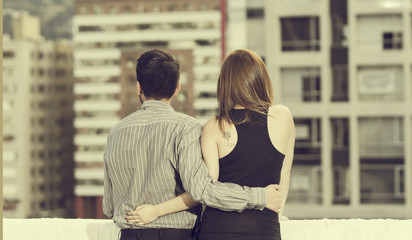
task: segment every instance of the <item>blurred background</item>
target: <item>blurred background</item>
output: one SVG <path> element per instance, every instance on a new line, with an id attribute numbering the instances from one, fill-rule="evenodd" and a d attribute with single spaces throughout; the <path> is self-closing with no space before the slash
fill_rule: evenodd
<path id="1" fill-rule="evenodd" d="M 337 218 L 412 218 L 412 0 L 53 0 L 3 0 L 3 216 L 7 218 L 61 217 L 66 218 L 104 218 L 101 207 L 103 191 L 103 155 L 108 131 L 122 118 L 140 107 L 135 90 L 135 62 L 141 53 L 152 48 L 166 49 L 178 58 L 182 66 L 181 81 L 182 91 L 172 104 L 175 109 L 196 117 L 203 124 L 217 112 L 216 85 L 222 59 L 230 51 L 245 47 L 256 51 L 266 63 L 273 83 L 276 103 L 287 105 L 295 117 L 296 131 L 295 157 L 285 215 L 292 219 Z"/>

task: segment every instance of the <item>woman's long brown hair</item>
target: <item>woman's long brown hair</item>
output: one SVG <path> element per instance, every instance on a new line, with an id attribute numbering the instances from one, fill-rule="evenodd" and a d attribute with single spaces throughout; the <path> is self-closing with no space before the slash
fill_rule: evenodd
<path id="1" fill-rule="evenodd" d="M 246 112 L 245 119 L 239 122 L 235 122 L 230 115 L 230 111 L 237 104 L 247 109 L 261 114 L 266 115 L 270 106 L 273 105 L 273 91 L 270 78 L 265 65 L 259 55 L 250 50 L 244 49 L 239 49 L 229 54 L 225 59 L 222 66 L 218 80 L 217 95 L 219 110 L 217 117 L 220 128 L 223 132 L 223 123 L 224 121 L 230 124 L 238 124 L 250 121 L 250 118 Z"/>

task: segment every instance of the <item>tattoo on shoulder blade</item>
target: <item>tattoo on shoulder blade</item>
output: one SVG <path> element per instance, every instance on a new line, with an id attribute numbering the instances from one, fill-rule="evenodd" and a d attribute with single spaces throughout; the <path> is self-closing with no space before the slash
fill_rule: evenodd
<path id="1" fill-rule="evenodd" d="M 223 137 L 225 140 L 229 140 L 231 137 L 231 133 L 228 131 L 224 131 L 223 136 Z"/>
<path id="2" fill-rule="evenodd" d="M 223 136 L 225 144 L 228 147 L 234 147 L 235 145 L 234 141 L 233 143 L 232 134 L 228 131 L 224 131 Z"/>

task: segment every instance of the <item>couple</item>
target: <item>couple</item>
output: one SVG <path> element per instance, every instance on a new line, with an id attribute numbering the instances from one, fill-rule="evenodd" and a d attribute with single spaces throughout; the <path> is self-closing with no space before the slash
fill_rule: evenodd
<path id="1" fill-rule="evenodd" d="M 200 124 L 192 117 L 174 111 L 170 104 L 171 98 L 179 93 L 180 85 L 179 81 L 180 67 L 178 61 L 167 52 L 156 49 L 145 52 L 137 61 L 136 69 L 137 79 L 137 91 L 142 105 L 140 109 L 123 119 L 110 131 L 104 156 L 104 187 L 103 210 L 106 215 L 112 218 L 121 230 L 121 240 L 142 239 L 193 239 L 192 229 L 195 228 L 199 239 L 269 239 L 281 239 L 279 221 L 287 196 L 295 137 L 293 120 L 290 112 L 285 106 L 273 105 L 273 96 L 271 82 L 265 65 L 257 54 L 249 50 L 238 50 L 233 52 L 224 60 L 218 81 L 217 94 L 219 109 L 218 115 L 207 122 L 202 131 Z M 202 209 L 199 203 L 206 205 L 201 221 L 197 220 Z"/>

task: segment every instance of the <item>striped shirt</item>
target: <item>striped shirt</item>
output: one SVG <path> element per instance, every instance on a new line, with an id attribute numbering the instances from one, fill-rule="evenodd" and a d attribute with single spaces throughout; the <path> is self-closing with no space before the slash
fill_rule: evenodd
<path id="1" fill-rule="evenodd" d="M 158 204 L 171 199 L 187 191 L 194 200 L 215 208 L 227 211 L 236 211 L 240 212 L 246 209 L 263 209 L 266 204 L 266 193 L 264 188 L 254 188 L 244 187 L 231 183 L 213 182 L 206 166 L 202 160 L 200 144 L 201 126 L 194 118 L 175 111 L 169 104 L 160 101 L 148 100 L 143 103 L 141 109 L 129 115 L 112 128 L 108 136 L 104 159 L 104 187 L 103 210 L 107 216 L 112 217 L 118 227 L 123 228 L 170 228 L 189 229 L 193 228 L 197 216 L 195 208 L 163 216 L 152 222 L 143 226 L 135 226 L 125 221 L 126 213 L 143 204 Z"/>

